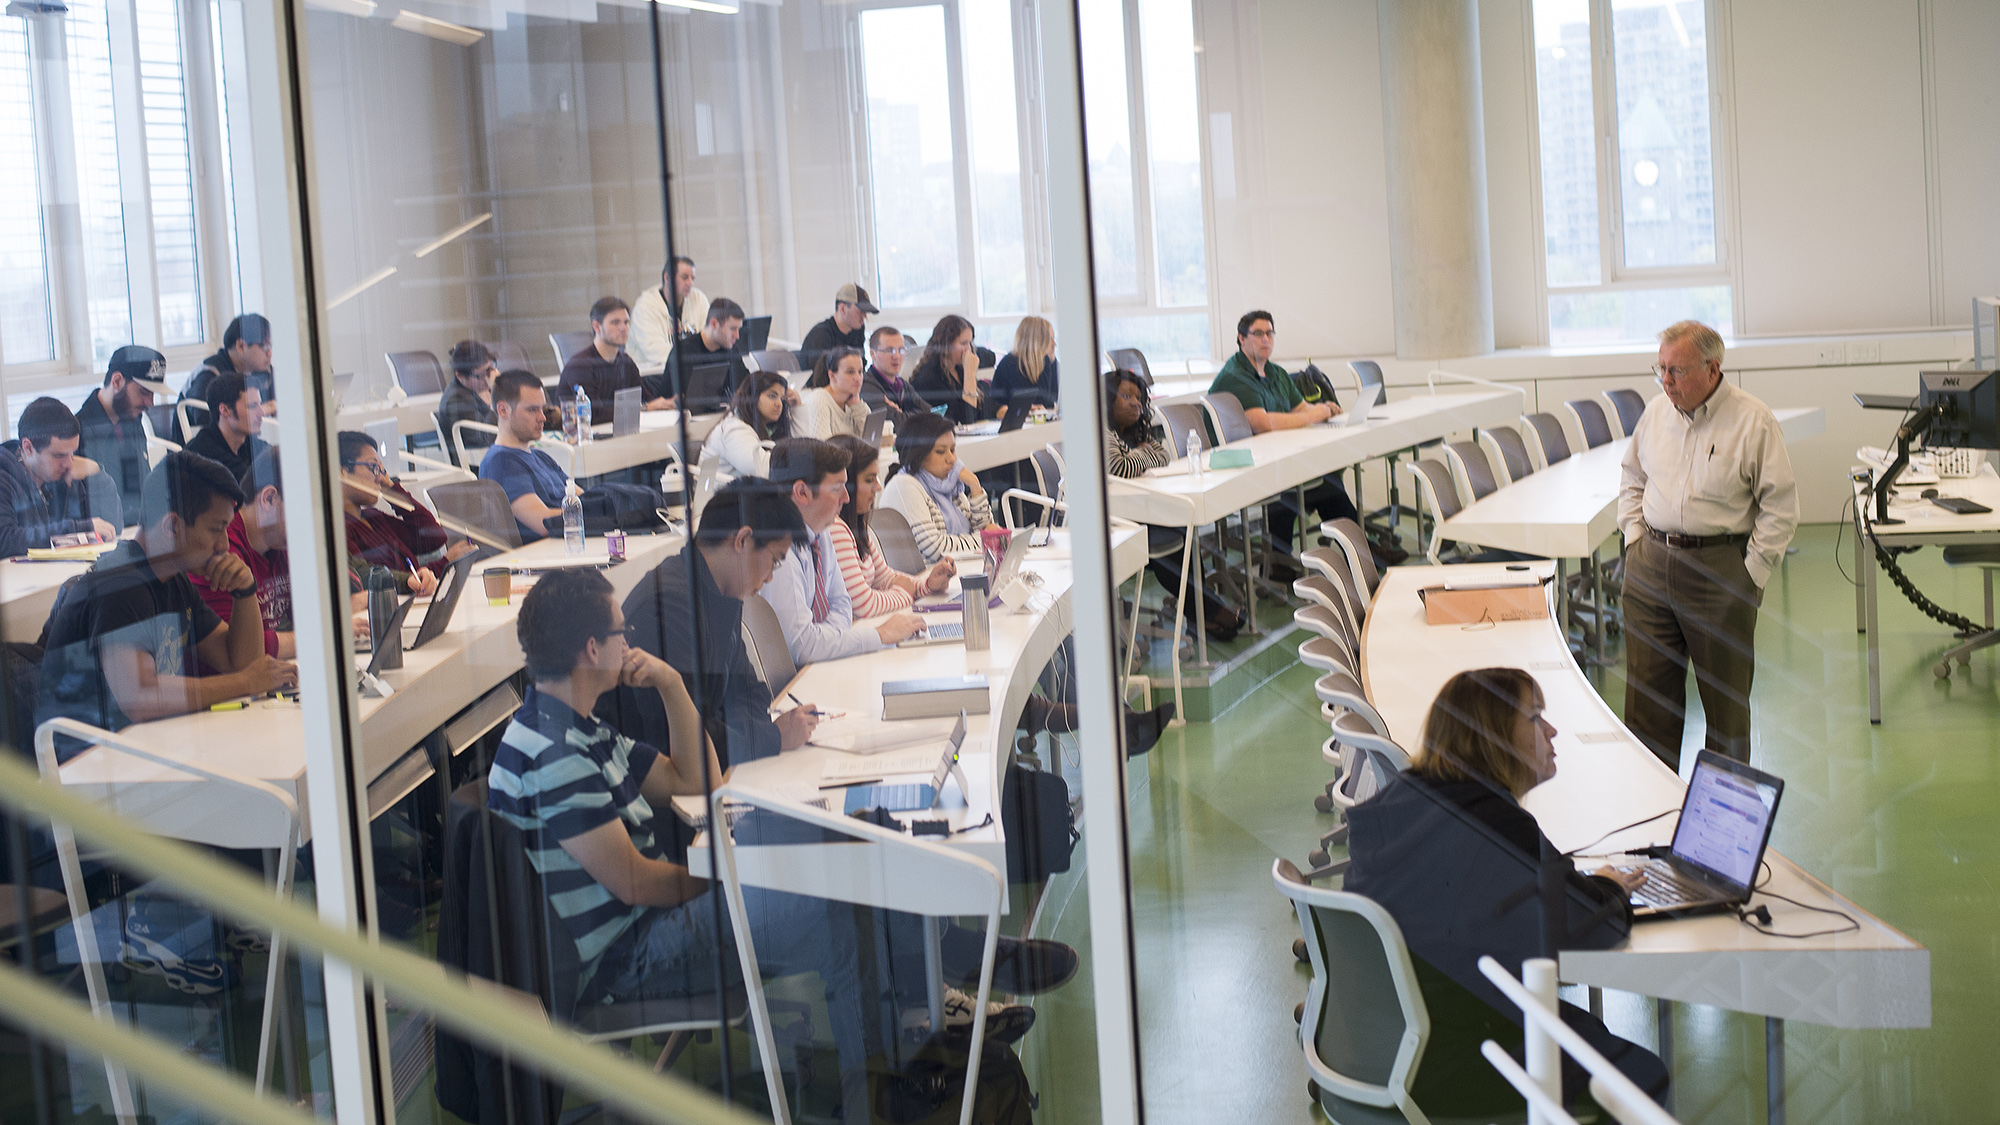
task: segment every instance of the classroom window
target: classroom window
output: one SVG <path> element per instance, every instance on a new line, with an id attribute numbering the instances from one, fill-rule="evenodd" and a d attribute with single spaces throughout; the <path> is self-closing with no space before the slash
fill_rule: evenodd
<path id="1" fill-rule="evenodd" d="M 35 132 L 27 31 L 23 20 L 0 19 L 0 363 L 41 363 L 55 356 L 48 281 L 47 234 L 43 222 L 39 151 Z"/>
<path id="2" fill-rule="evenodd" d="M 183 63 L 180 14 L 178 0 L 136 0 L 141 90 L 158 286 L 161 339 L 167 347 L 202 343 L 203 326 L 185 71 Z"/>
<path id="3" fill-rule="evenodd" d="M 1140 0 L 1140 23 L 1152 206 L 1157 304 L 1173 307 L 1202 305 L 1207 298 L 1197 82 L 1191 0 Z"/>
<path id="4" fill-rule="evenodd" d="M 1083 0 L 1079 7 L 1080 39 L 1096 288 L 1102 297 L 1138 297 L 1139 291 L 1137 261 L 1137 213 L 1134 182 L 1133 142 L 1124 7 L 1120 0 Z"/>
<path id="5" fill-rule="evenodd" d="M 960 6 L 972 196 L 981 315 L 990 316 L 1018 315 L 1030 311 L 1021 183 L 1020 140 L 1011 15 L 1008 0 L 964 0 Z"/>
<path id="6" fill-rule="evenodd" d="M 957 218 L 957 189 L 944 8 L 929 6 L 864 11 L 860 20 L 868 119 L 868 157 L 873 196 L 877 266 L 882 307 L 926 307 L 958 304 L 961 296 Z"/>
<path id="7" fill-rule="evenodd" d="M 1732 319 L 1716 190 L 1707 12 L 1703 0 L 1534 0 L 1543 231 L 1552 345 L 1575 345 L 1648 339 L 1662 324 L 1651 319 L 1672 309 L 1699 316 L 1725 331 Z"/>

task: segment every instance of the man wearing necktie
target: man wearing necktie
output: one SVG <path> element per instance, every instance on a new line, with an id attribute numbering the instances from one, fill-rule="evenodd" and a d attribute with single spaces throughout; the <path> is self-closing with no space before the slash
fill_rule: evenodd
<path id="1" fill-rule="evenodd" d="M 1755 666 L 1754 633 L 1764 588 L 1784 556 L 1798 523 L 1796 485 L 1781 429 L 1768 406 L 1722 377 L 1723 340 L 1712 328 L 1685 320 L 1662 331 L 1655 375 L 1666 393 L 1647 404 L 1623 461 L 1618 520 L 1628 546 L 1624 582 L 1627 669 L 1625 723 L 1644 745 L 1678 771 L 1685 713 L 1687 671 L 1692 665 L 1707 723 L 1706 748 L 1740 761 L 1750 761 L 1750 695 Z"/>
<path id="2" fill-rule="evenodd" d="M 771 483 L 789 492 L 812 536 L 794 544 L 761 594 L 780 621 L 788 649 L 796 665 L 872 652 L 905 639 L 922 629 L 921 619 L 908 612 L 893 614 L 874 625 L 854 623 L 851 601 L 840 572 L 829 530 L 846 500 L 847 454 L 831 443 L 809 438 L 789 438 L 778 441 L 771 451 Z"/>

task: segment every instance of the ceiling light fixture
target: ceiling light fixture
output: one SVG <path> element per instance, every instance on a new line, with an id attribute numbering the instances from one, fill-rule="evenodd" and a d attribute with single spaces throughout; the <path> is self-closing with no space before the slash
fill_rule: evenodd
<path id="1" fill-rule="evenodd" d="M 350 301 L 368 289 L 396 273 L 397 267 L 389 266 L 381 269 L 335 297 L 327 305 L 329 311 Z"/>
<path id="2" fill-rule="evenodd" d="M 413 252 L 414 257 L 421 259 L 490 220 L 492 216 L 492 212 L 487 212 L 447 232 L 436 239 Z"/>
<path id="3" fill-rule="evenodd" d="M 346 14 L 366 19 L 372 16 L 378 5 L 372 0 L 306 0 L 308 7 L 342 14 Z"/>
<path id="4" fill-rule="evenodd" d="M 709 0 L 656 0 L 662 4 L 697 11 L 709 12 L 721 14 L 739 14 L 739 9 L 736 5 L 709 2 Z"/>
<path id="5" fill-rule="evenodd" d="M 390 22 L 394 27 L 461 46 L 469 46 L 484 38 L 484 32 L 471 28 L 426 16 L 404 9 Z"/>

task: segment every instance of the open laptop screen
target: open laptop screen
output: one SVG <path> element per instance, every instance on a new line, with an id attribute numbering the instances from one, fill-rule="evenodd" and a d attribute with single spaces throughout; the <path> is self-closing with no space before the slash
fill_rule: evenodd
<path id="1" fill-rule="evenodd" d="M 1720 880 L 1747 891 L 1752 886 L 1771 831 L 1783 783 L 1777 778 L 1704 750 L 1695 768 L 1672 842 L 1673 858 L 1696 866 Z"/>

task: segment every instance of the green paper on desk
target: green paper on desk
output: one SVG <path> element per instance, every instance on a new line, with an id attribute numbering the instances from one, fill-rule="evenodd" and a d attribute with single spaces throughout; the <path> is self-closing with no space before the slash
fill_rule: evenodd
<path id="1" fill-rule="evenodd" d="M 1253 463 L 1252 451 L 1245 449 L 1216 449 L 1209 452 L 1208 465 L 1209 469 L 1230 469 L 1251 467 Z"/>

